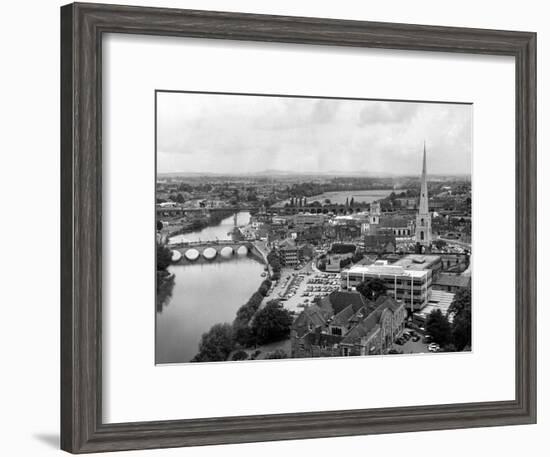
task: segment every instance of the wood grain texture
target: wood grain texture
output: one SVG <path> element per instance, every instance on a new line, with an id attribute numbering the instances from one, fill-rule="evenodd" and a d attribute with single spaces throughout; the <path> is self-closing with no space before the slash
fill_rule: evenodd
<path id="1" fill-rule="evenodd" d="M 61 381 L 61 449 L 76 453 L 292 439 L 534 423 L 536 418 L 536 35 L 532 33 L 353 21 L 90 4 L 72 4 L 61 8 Z M 516 63 L 516 278 L 516 399 L 510 401 L 236 417 L 220 417 L 188 420 L 113 424 L 101 423 L 101 261 L 102 257 L 101 238 L 101 40 L 105 32 L 344 46 L 502 55 L 514 56 Z"/>

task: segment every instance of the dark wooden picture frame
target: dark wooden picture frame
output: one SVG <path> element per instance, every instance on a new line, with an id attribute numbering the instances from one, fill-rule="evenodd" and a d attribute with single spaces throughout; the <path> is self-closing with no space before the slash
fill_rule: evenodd
<path id="1" fill-rule="evenodd" d="M 71 4 L 61 8 L 61 448 L 76 453 L 293 439 L 536 423 L 536 37 L 534 33 L 354 21 L 90 4 Z M 515 309 L 516 315 L 515 400 L 505 401 L 251 416 L 108 424 L 102 423 L 101 261 L 102 257 L 102 149 L 101 132 L 102 76 L 101 47 L 103 33 L 118 33 L 379 48 L 514 56 L 516 72 L 516 286 Z"/>

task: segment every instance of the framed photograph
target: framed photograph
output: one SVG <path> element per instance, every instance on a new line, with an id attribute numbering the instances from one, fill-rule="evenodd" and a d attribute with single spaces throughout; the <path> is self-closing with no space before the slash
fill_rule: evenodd
<path id="1" fill-rule="evenodd" d="M 91 4 L 73 4 L 61 7 L 61 447 L 77 453 L 536 423 L 536 37 L 535 33 Z"/>

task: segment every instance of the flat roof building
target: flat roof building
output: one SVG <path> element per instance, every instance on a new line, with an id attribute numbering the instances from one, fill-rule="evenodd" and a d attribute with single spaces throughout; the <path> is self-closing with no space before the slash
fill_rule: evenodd
<path id="1" fill-rule="evenodd" d="M 450 323 L 454 320 L 452 314 L 448 316 L 448 311 L 454 299 L 455 295 L 456 294 L 440 290 L 432 290 L 428 304 L 422 309 L 413 314 L 413 321 L 418 325 L 425 325 L 427 318 L 432 311 L 438 309 L 442 312 L 443 316 L 447 316 Z"/>
<path id="2" fill-rule="evenodd" d="M 432 271 L 432 276 L 434 279 L 438 277 L 440 273 L 442 268 L 442 263 L 440 255 L 414 254 L 409 254 L 393 263 L 392 265 L 401 266 L 409 270 L 424 270 L 428 269 Z"/>
<path id="3" fill-rule="evenodd" d="M 383 260 L 379 260 L 370 265 L 356 265 L 341 273 L 342 281 L 342 287 L 349 290 L 356 287 L 365 280 L 374 279 L 379 279 L 385 284 L 388 294 L 393 296 L 397 301 L 402 301 L 411 313 L 422 309 L 428 302 L 431 290 L 432 274 L 431 269 L 407 268 L 403 265 L 391 264 Z"/>

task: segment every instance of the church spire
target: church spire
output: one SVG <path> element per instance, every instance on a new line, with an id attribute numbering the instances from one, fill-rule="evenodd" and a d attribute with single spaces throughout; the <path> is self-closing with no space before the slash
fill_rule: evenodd
<path id="1" fill-rule="evenodd" d="M 429 212 L 429 203 L 428 196 L 427 177 L 426 154 L 426 142 L 424 142 L 421 179 L 420 188 L 420 194 L 418 212 L 416 220 L 416 230 L 415 237 L 417 243 L 428 248 L 431 244 L 431 240 L 432 236 L 431 231 L 431 216 Z"/>
<path id="2" fill-rule="evenodd" d="M 422 165 L 421 186 L 420 192 L 419 211 L 420 214 L 427 215 L 429 211 L 428 200 L 427 178 L 426 155 L 426 144 L 424 140 L 423 161 Z"/>
<path id="3" fill-rule="evenodd" d="M 426 143 L 424 139 L 423 159 L 423 163 L 422 176 L 424 179 L 426 175 Z"/>

